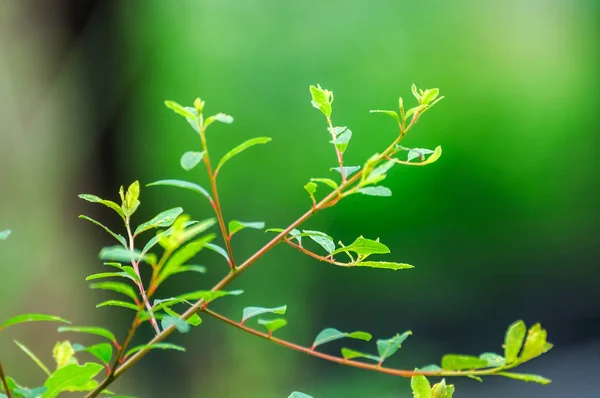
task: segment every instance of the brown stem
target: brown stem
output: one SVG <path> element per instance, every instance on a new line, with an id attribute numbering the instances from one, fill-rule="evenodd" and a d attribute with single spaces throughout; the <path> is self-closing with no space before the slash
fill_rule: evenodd
<path id="1" fill-rule="evenodd" d="M 342 183 L 346 182 L 347 178 L 346 174 L 343 167 L 343 153 L 337 149 L 339 148 L 334 144 L 336 155 L 340 169 L 340 173 L 342 177 Z M 329 130 L 332 136 L 333 140 L 337 139 L 333 132 L 333 126 L 330 118 L 328 117 L 327 119 L 329 127 Z"/>
<path id="2" fill-rule="evenodd" d="M 320 261 L 326 262 L 333 265 L 340 266 L 349 267 L 353 264 L 344 263 L 335 261 L 333 258 L 329 258 L 322 256 L 310 251 L 299 245 L 293 242 L 288 239 L 285 239 L 284 242 L 300 251 L 301 252 Z"/>
<path id="3" fill-rule="evenodd" d="M 2 383 L 2 384 L 4 387 L 5 392 L 8 398 L 12 398 L 12 394 L 9 388 L 5 373 L 4 372 L 1 362 L 0 363 L 0 380 Z"/>

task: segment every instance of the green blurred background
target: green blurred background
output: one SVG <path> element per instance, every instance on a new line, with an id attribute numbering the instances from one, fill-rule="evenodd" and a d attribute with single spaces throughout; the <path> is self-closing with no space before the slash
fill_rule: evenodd
<path id="1" fill-rule="evenodd" d="M 414 264 L 414 271 L 396 271 L 336 268 L 307 258 L 287 247 L 277 247 L 230 286 L 246 290 L 244 295 L 215 302 L 214 309 L 237 319 L 243 307 L 288 305 L 288 326 L 279 332 L 280 336 L 307 345 L 323 327 L 370 331 L 378 339 L 412 328 L 414 335 L 388 365 L 410 368 L 438 361 L 444 353 L 500 351 L 505 327 L 516 319 L 544 324 L 556 349 L 522 369 L 552 378 L 555 383 L 544 387 L 505 379 L 455 380 L 458 397 L 552 397 L 595 396 L 594 381 L 600 371 L 600 273 L 597 267 L 598 228 L 599 34 L 600 5 L 596 0 L 448 1 L 269 1 L 265 0 L 149 1 L 6 1 L 0 2 L 0 229 L 13 228 L 11 240 L 0 243 L 0 320 L 21 312 L 51 312 L 77 323 L 105 325 L 123 335 L 131 318 L 126 309 L 93 309 L 107 295 L 88 289 L 84 277 L 103 268 L 96 255 L 102 246 L 113 244 L 106 234 L 76 217 L 83 212 L 118 229 L 118 221 L 109 210 L 79 201 L 75 195 L 85 192 L 116 200 L 118 187 L 139 179 L 143 184 L 161 178 L 191 179 L 207 184 L 200 168 L 188 173 L 179 168 L 179 158 L 185 150 L 198 150 L 200 142 L 186 123 L 163 106 L 165 98 L 189 105 L 198 95 L 207 101 L 207 113 L 225 112 L 235 117 L 235 124 L 215 126 L 209 134 L 211 151 L 218 156 L 247 138 L 267 135 L 274 141 L 246 152 L 224 167 L 220 178 L 222 202 L 227 219 L 264 220 L 268 227 L 284 227 L 307 209 L 309 201 L 302 187 L 310 177 L 331 177 L 335 159 L 322 116 L 310 104 L 309 85 L 318 83 L 335 92 L 333 123 L 350 127 L 355 134 L 346 155 L 347 164 L 359 164 L 389 143 L 397 132 L 390 118 L 369 114 L 368 109 L 394 109 L 399 95 L 412 105 L 411 83 L 423 88 L 439 87 L 446 99 L 425 115 L 405 141 L 406 146 L 431 148 L 442 144 L 445 153 L 436 164 L 423 168 L 394 168 L 385 183 L 395 192 L 391 198 L 351 197 L 307 222 L 305 228 L 321 230 L 347 243 L 359 235 L 378 237 L 392 249 L 389 259 Z M 112 389 L 140 397 L 286 397 L 295 389 L 320 398 L 409 397 L 408 380 L 341 367 L 279 347 L 207 318 L 200 328 L 171 340 L 186 346 L 188 353 L 153 352 Z M 57 335 L 54 325 L 28 325 L 2 334 L 0 354 L 7 371 L 23 384 L 39 385 L 44 376 L 12 342 L 16 338 L 51 363 L 51 347 L 58 338 L 89 344 L 87 336 Z M 192 193 L 166 188 L 145 188 L 136 220 L 141 223 L 163 209 L 180 205 L 197 220 L 211 216 L 209 205 Z M 220 257 L 202 252 L 197 261 L 210 269 L 205 276 L 173 278 L 159 295 L 209 287 L 228 270 Z M 244 259 L 270 238 L 261 231 L 243 231 L 233 241 L 238 259 Z M 373 351 L 373 344 L 352 343 L 355 348 Z M 138 334 L 140 342 L 152 336 L 149 329 Z M 336 354 L 341 345 L 332 344 L 324 350 Z"/>

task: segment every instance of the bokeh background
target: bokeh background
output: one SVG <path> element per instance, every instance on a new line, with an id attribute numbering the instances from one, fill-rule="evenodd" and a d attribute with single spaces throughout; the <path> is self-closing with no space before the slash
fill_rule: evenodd
<path id="1" fill-rule="evenodd" d="M 389 259 L 414 264 L 415 270 L 398 272 L 337 268 L 309 259 L 287 247 L 277 247 L 231 286 L 246 290 L 244 295 L 215 302 L 214 309 L 237 319 L 243 307 L 288 305 L 288 326 L 277 333 L 295 342 L 309 344 L 320 329 L 367 330 L 382 339 L 411 328 L 414 334 L 388 364 L 408 368 L 438 361 L 443 354 L 500 351 L 506 326 L 517 319 L 544 324 L 556 348 L 521 370 L 553 378 L 553 385 L 539 386 L 507 379 L 455 380 L 458 397 L 551 397 L 596 396 L 595 381 L 600 370 L 600 328 L 598 176 L 600 5 L 596 0 L 424 1 L 280 1 L 276 0 L 136 1 L 0 1 L 0 229 L 13 228 L 13 236 L 0 244 L 0 320 L 21 312 L 51 312 L 80 324 L 104 325 L 124 335 L 131 316 L 126 309 L 93 309 L 107 294 L 88 290 L 84 277 L 103 268 L 96 255 L 101 247 L 112 244 L 109 235 L 76 217 L 83 212 L 117 229 L 118 221 L 108 209 L 79 201 L 75 195 L 85 192 L 116 200 L 118 187 L 139 179 L 143 184 L 160 178 L 184 178 L 207 184 L 201 168 L 187 173 L 178 166 L 182 152 L 200 148 L 197 138 L 184 121 L 163 106 L 165 98 L 189 105 L 197 95 L 206 100 L 207 113 L 225 112 L 235 116 L 235 124 L 215 126 L 209 134 L 211 150 L 217 156 L 249 137 L 268 135 L 274 142 L 248 151 L 225 166 L 220 178 L 222 200 L 227 219 L 264 220 L 268 227 L 284 227 L 310 205 L 302 187 L 310 177 L 331 177 L 335 159 L 321 114 L 311 107 L 308 85 L 318 83 L 335 92 L 334 123 L 349 126 L 355 134 L 346 155 L 348 164 L 362 164 L 369 155 L 387 146 L 396 133 L 391 118 L 367 113 L 369 109 L 394 109 L 399 95 L 411 104 L 410 84 L 440 88 L 446 99 L 425 115 L 404 142 L 407 146 L 445 149 L 440 162 L 424 168 L 395 168 L 385 183 L 395 192 L 391 198 L 351 197 L 305 224 L 348 243 L 357 236 L 378 237 L 392 249 Z M 188 353 L 153 352 L 112 389 L 140 397 L 286 397 L 295 389 L 320 398 L 409 397 L 408 380 L 345 368 L 275 346 L 210 318 L 198 330 L 171 339 L 187 347 Z M 0 338 L 0 354 L 7 371 L 23 384 L 40 385 L 44 375 L 12 342 L 17 338 L 50 364 L 52 346 L 58 338 L 89 344 L 87 336 L 57 335 L 55 325 L 35 325 L 5 331 Z M 210 207 L 192 193 L 166 188 L 144 188 L 138 223 L 164 209 L 180 205 L 197 220 L 210 217 Z M 196 261 L 209 267 L 208 275 L 174 278 L 160 294 L 165 295 L 209 287 L 227 271 L 221 257 L 203 252 Z M 233 240 L 238 259 L 245 258 L 270 238 L 260 231 L 245 231 Z M 374 351 L 374 345 L 346 342 L 358 349 Z M 149 329 L 137 335 L 141 343 L 152 335 Z M 342 345 L 330 344 L 325 351 L 335 353 Z"/>

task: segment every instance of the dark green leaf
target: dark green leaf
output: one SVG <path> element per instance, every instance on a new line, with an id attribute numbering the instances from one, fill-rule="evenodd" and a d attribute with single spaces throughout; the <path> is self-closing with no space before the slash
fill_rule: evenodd
<path id="1" fill-rule="evenodd" d="M 345 166 L 343 167 L 344 175 L 347 177 L 351 176 L 353 174 L 359 170 L 360 170 L 361 166 Z M 336 171 L 341 174 L 341 171 L 340 167 L 334 167 L 330 169 Z"/>
<path id="2" fill-rule="evenodd" d="M 10 236 L 11 232 L 11 231 L 9 228 L 8 230 L 4 230 L 0 231 L 0 240 L 5 240 Z"/>
<path id="3" fill-rule="evenodd" d="M 212 202 L 212 199 L 209 193 L 203 188 L 199 185 L 194 183 L 182 180 L 170 179 L 166 179 L 164 180 L 160 180 L 150 183 L 146 185 L 147 187 L 154 186 L 170 186 L 177 187 L 193 191 L 201 194 Z"/>
<path id="4" fill-rule="evenodd" d="M 519 320 L 509 326 L 506 332 L 505 338 L 504 349 L 504 355 L 506 359 L 506 363 L 509 364 L 515 362 L 523 344 L 525 337 L 526 331 L 527 331 L 525 323 L 521 320 Z"/>
<path id="5" fill-rule="evenodd" d="M 402 263 L 379 261 L 362 261 L 354 264 L 355 266 L 376 268 L 397 270 L 410 269 L 414 268 L 414 266 L 408 264 Z"/>
<path id="6" fill-rule="evenodd" d="M 135 311 L 137 311 L 141 309 L 135 304 L 118 300 L 109 300 L 103 302 L 96 305 L 96 308 L 99 308 L 107 306 L 114 306 L 131 309 Z"/>
<path id="7" fill-rule="evenodd" d="M 247 307 L 243 309 L 243 315 L 241 323 L 243 324 L 245 321 L 253 317 L 261 315 L 266 313 L 279 314 L 285 314 L 287 307 L 286 305 L 272 308 L 254 307 Z"/>
<path id="8" fill-rule="evenodd" d="M 184 320 L 171 316 L 166 316 L 168 317 L 164 317 L 161 321 L 161 325 L 163 329 L 164 330 L 173 325 L 178 332 L 183 333 L 188 333 L 190 329 L 190 325 Z"/>
<path id="9" fill-rule="evenodd" d="M 89 383 L 103 368 L 103 366 L 96 363 L 87 363 L 84 365 L 73 364 L 65 366 L 57 370 L 48 378 L 44 384 L 47 390 L 42 397 L 45 398 L 52 398 L 56 397 L 61 393 L 65 391 L 81 391 L 82 388 L 86 387 Z"/>
<path id="10" fill-rule="evenodd" d="M 368 187 L 358 188 L 357 191 L 358 192 L 365 195 L 372 196 L 378 196 L 387 197 L 392 196 L 392 192 L 389 188 L 382 186 L 376 186 L 374 187 Z"/>
<path id="11" fill-rule="evenodd" d="M 125 215 L 123 211 L 120 206 L 116 203 L 111 201 L 102 199 L 94 195 L 86 194 L 79 194 L 78 197 L 89 202 L 94 203 L 99 203 L 104 205 L 112 209 L 120 215 L 123 220 L 125 220 Z"/>
<path id="12" fill-rule="evenodd" d="M 383 339 L 377 340 L 377 347 L 381 362 L 382 361 L 391 356 L 399 349 L 404 341 L 411 335 L 412 335 L 412 331 L 407 331 L 402 334 L 397 334 L 393 337 L 389 339 Z"/>
<path id="13" fill-rule="evenodd" d="M 71 322 L 57 316 L 42 314 L 25 314 L 19 315 L 14 317 L 7 320 L 2 324 L 0 326 L 0 330 L 10 326 L 22 323 L 37 321 L 47 321 L 60 322 L 70 324 Z"/>
<path id="14" fill-rule="evenodd" d="M 450 354 L 443 357 L 441 365 L 444 370 L 457 370 L 476 369 L 483 368 L 489 366 L 487 361 L 474 356 L 462 355 L 456 355 Z"/>
<path id="15" fill-rule="evenodd" d="M 133 354 L 137 352 L 142 350 L 161 349 L 165 350 L 169 349 L 176 350 L 184 352 L 185 348 L 174 344 L 168 343 L 156 343 L 152 344 L 140 345 L 128 350 L 124 357 L 128 357 Z"/>
<path id="16" fill-rule="evenodd" d="M 215 171 L 215 175 L 221 167 L 228 161 L 232 158 L 249 148 L 255 145 L 260 144 L 264 144 L 270 142 L 272 139 L 269 137 L 257 137 L 248 140 L 240 144 L 231 150 L 222 157 L 219 162 Z"/>
<path id="17" fill-rule="evenodd" d="M 333 254 L 335 249 L 335 244 L 332 238 L 326 234 L 322 232 L 318 231 L 307 230 L 303 230 L 302 233 L 306 235 L 326 250 L 329 254 Z"/>
<path id="18" fill-rule="evenodd" d="M 329 91 L 322 88 L 319 85 L 316 87 L 312 85 L 309 87 L 312 98 L 311 104 L 316 108 L 320 110 L 327 118 L 330 118 L 332 110 L 331 104 L 333 100 L 333 94 Z"/>
<path id="19" fill-rule="evenodd" d="M 383 113 L 388 115 L 395 119 L 397 123 L 400 123 L 400 119 L 397 113 L 398 112 L 386 110 L 370 110 L 370 113 Z"/>
<path id="20" fill-rule="evenodd" d="M 197 112 L 194 112 L 194 108 L 186 107 L 183 106 L 173 101 L 168 100 L 164 101 L 164 102 L 167 107 L 172 110 L 176 113 L 182 116 L 187 118 L 191 118 L 195 119 L 197 116 Z"/>
<path id="21" fill-rule="evenodd" d="M 82 219 L 89 221 L 96 225 L 101 227 L 118 241 L 125 247 L 127 247 L 127 243 L 125 239 L 122 235 L 118 234 L 116 234 L 113 232 L 108 228 L 99 222 L 91 218 L 84 215 L 80 215 L 79 218 Z"/>
<path id="22" fill-rule="evenodd" d="M 488 362 L 488 367 L 500 367 L 505 365 L 506 361 L 504 357 L 495 353 L 482 353 L 479 358 Z"/>
<path id="23" fill-rule="evenodd" d="M 336 329 L 332 328 L 326 328 L 319 333 L 312 344 L 312 349 L 319 345 L 343 338 L 349 338 L 362 340 L 366 341 L 370 341 L 372 337 L 369 333 L 361 331 L 357 331 L 349 333 L 342 332 Z"/>
<path id="24" fill-rule="evenodd" d="M 269 332 L 270 333 L 272 333 L 281 328 L 287 325 L 287 321 L 286 320 L 282 318 L 278 318 L 278 319 L 267 320 L 263 319 L 259 319 L 258 322 L 259 324 L 264 326 Z"/>
<path id="25" fill-rule="evenodd" d="M 117 282 L 98 282 L 100 283 L 91 284 L 89 288 L 94 289 L 111 290 L 125 295 L 129 297 L 135 301 L 137 300 L 137 294 L 132 287 L 123 283 Z"/>
<path id="26" fill-rule="evenodd" d="M 200 152 L 188 151 L 183 154 L 180 160 L 180 164 L 182 168 L 186 171 L 190 170 L 197 166 L 203 159 L 205 155 L 204 151 Z"/>
<path id="27" fill-rule="evenodd" d="M 113 342 L 117 341 L 113 333 L 105 328 L 97 327 L 64 327 L 62 326 L 58 328 L 58 332 L 73 332 L 91 334 L 99 336 L 104 337 Z"/>
<path id="28" fill-rule="evenodd" d="M 134 234 L 136 236 L 143 232 L 154 228 L 169 227 L 174 223 L 176 219 L 183 211 L 182 207 L 177 207 L 162 212 L 150 220 L 138 226 Z"/>
<path id="29" fill-rule="evenodd" d="M 538 375 L 532 374 L 526 374 L 507 372 L 499 372 L 498 375 L 527 382 L 533 382 L 545 385 L 551 383 L 551 380 Z"/>
<path id="30" fill-rule="evenodd" d="M 354 350 L 346 348 L 342 348 L 341 351 L 343 358 L 347 359 L 362 358 L 369 359 L 378 362 L 380 361 L 380 358 L 376 356 L 369 354 L 364 353 Z"/>
<path id="31" fill-rule="evenodd" d="M 145 258 L 139 250 L 132 251 L 122 246 L 110 246 L 102 249 L 99 254 L 99 259 L 106 261 L 126 262 L 145 260 L 146 256 Z"/>
<path id="32" fill-rule="evenodd" d="M 39 358 L 31 351 L 25 346 L 23 345 L 19 342 L 15 340 L 15 344 L 26 354 L 38 365 L 46 375 L 50 376 L 50 374 L 51 374 L 49 370 Z"/>
<path id="33" fill-rule="evenodd" d="M 429 382 L 426 377 L 421 375 L 411 377 L 411 387 L 413 394 L 413 398 L 432 398 L 432 393 L 431 386 Z"/>
<path id="34" fill-rule="evenodd" d="M 244 222 L 236 220 L 233 220 L 229 222 L 228 226 L 229 234 L 232 235 L 241 230 L 245 228 L 257 229 L 259 230 L 264 228 L 266 223 L 262 222 Z"/>
<path id="35" fill-rule="evenodd" d="M 352 251 L 359 255 L 366 256 L 373 254 L 386 254 L 391 252 L 388 247 L 382 243 L 376 240 L 367 239 L 362 236 L 360 236 L 351 244 L 347 246 L 339 248 L 332 253 L 335 254 L 342 252 Z"/>
<path id="36" fill-rule="evenodd" d="M 112 357 L 113 349 L 111 344 L 107 343 L 101 343 L 87 347 L 84 347 L 82 351 L 88 352 L 97 358 L 102 362 L 107 365 L 109 365 Z"/>

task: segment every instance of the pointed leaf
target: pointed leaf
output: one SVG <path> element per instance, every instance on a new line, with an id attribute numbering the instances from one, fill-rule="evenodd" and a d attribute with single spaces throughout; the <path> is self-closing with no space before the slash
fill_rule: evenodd
<path id="1" fill-rule="evenodd" d="M 162 304 L 166 306 L 170 306 L 179 303 L 192 301 L 196 301 L 202 299 L 207 303 L 219 298 L 231 295 L 235 296 L 243 294 L 243 290 L 221 291 L 199 290 L 200 291 L 191 292 L 180 295 L 179 296 L 166 299 L 154 300 L 154 306 L 162 303 Z"/>
<path id="2" fill-rule="evenodd" d="M 350 338 L 362 340 L 366 341 L 370 341 L 372 337 L 370 333 L 359 331 L 348 333 L 342 332 L 336 329 L 332 328 L 326 328 L 319 333 L 312 344 L 312 348 L 336 340 L 343 338 Z"/>
<path id="3" fill-rule="evenodd" d="M 179 333 L 188 333 L 190 329 L 190 325 L 184 320 L 171 316 L 165 316 L 161 321 L 161 325 L 163 329 L 164 330 L 173 325 Z"/>
<path id="4" fill-rule="evenodd" d="M 426 155 L 429 155 L 434 153 L 434 151 L 429 149 L 423 148 L 409 148 L 408 150 L 407 161 L 410 161 L 414 159 L 419 159 L 420 161 L 424 161 L 426 157 Z"/>
<path id="5" fill-rule="evenodd" d="M 227 261 L 228 262 L 230 261 L 229 257 L 225 249 L 215 244 L 209 243 L 208 242 L 205 246 L 206 248 L 211 250 L 219 254 L 224 257 Z"/>
<path id="6" fill-rule="evenodd" d="M 199 222 L 186 222 L 187 216 L 179 216 L 169 233 L 168 229 L 164 234 L 160 234 L 157 236 L 159 244 L 166 250 L 173 251 L 177 249 L 186 242 L 194 238 L 198 235 L 204 232 L 216 224 L 216 219 L 214 218 L 207 219 Z M 214 234 L 209 234 L 206 236 L 214 236 Z M 146 246 L 147 246 L 151 243 L 149 242 Z"/>
<path id="7" fill-rule="evenodd" d="M 18 315 L 5 321 L 4 323 L 0 325 L 0 330 L 12 325 L 28 322 L 39 321 L 47 321 L 60 322 L 70 324 L 71 322 L 57 316 L 42 314 L 24 314 L 22 315 Z"/>
<path id="8" fill-rule="evenodd" d="M 488 367 L 500 367 L 505 365 L 506 361 L 504 357 L 495 353 L 482 353 L 479 358 L 488 362 Z"/>
<path id="9" fill-rule="evenodd" d="M 441 365 L 444 370 L 464 370 L 477 369 L 487 367 L 488 363 L 487 361 L 474 356 L 448 354 L 443 357 Z"/>
<path id="10" fill-rule="evenodd" d="M 147 187 L 154 186 L 170 186 L 177 187 L 193 191 L 199 193 L 204 196 L 212 202 L 212 199 L 209 193 L 203 188 L 199 185 L 194 183 L 182 180 L 172 179 L 163 179 L 165 180 L 160 180 L 150 183 L 146 185 Z"/>
<path id="11" fill-rule="evenodd" d="M 426 377 L 421 375 L 411 377 L 411 388 L 413 392 L 413 398 L 432 398 L 432 393 L 431 386 L 429 382 Z"/>
<path id="12" fill-rule="evenodd" d="M 144 350 L 161 349 L 165 350 L 170 349 L 184 352 L 185 348 L 174 344 L 168 343 L 156 343 L 152 344 L 140 345 L 131 349 L 126 353 L 124 357 L 128 357 L 133 354 L 139 351 Z"/>
<path id="13" fill-rule="evenodd" d="M 80 215 L 79 218 L 82 219 L 89 221 L 96 225 L 101 227 L 118 241 L 125 247 L 127 247 L 127 243 L 125 239 L 122 235 L 114 233 L 108 228 L 99 222 L 91 218 L 84 215 Z"/>
<path id="14" fill-rule="evenodd" d="M 360 170 L 361 166 L 344 166 L 343 168 L 344 174 L 346 177 L 350 177 L 353 174 L 359 170 Z M 341 170 L 340 167 L 334 167 L 330 169 L 336 171 L 341 174 Z"/>
<path id="15" fill-rule="evenodd" d="M 58 396 L 61 392 L 68 391 L 78 390 L 84 387 L 103 369 L 102 365 L 95 363 L 87 363 L 84 365 L 71 364 L 57 370 L 48 378 L 44 384 L 47 390 L 42 396 L 42 398 L 53 398 Z"/>
<path id="16" fill-rule="evenodd" d="M 131 309 L 135 311 L 139 311 L 141 309 L 135 304 L 118 300 L 109 300 L 103 302 L 96 305 L 96 308 L 99 308 L 107 306 L 114 306 Z"/>
<path id="17" fill-rule="evenodd" d="M 378 362 L 380 361 L 380 358 L 376 356 L 369 354 L 364 353 L 354 350 L 346 348 L 342 348 L 341 351 L 343 358 L 347 359 L 362 358 L 369 359 Z"/>
<path id="18" fill-rule="evenodd" d="M 87 277 L 86 278 L 86 282 L 87 281 L 106 278 L 113 277 L 125 277 L 131 279 L 130 275 L 125 272 L 107 272 L 105 273 L 101 273 L 93 274 Z M 138 279 L 134 279 L 132 280 L 136 280 Z"/>
<path id="19" fill-rule="evenodd" d="M 87 347 L 83 347 L 82 351 L 90 352 L 89 353 L 97 358 L 102 362 L 107 365 L 109 365 L 112 358 L 113 348 L 111 344 L 107 343 L 101 343 Z"/>
<path id="20" fill-rule="evenodd" d="M 89 288 L 94 289 L 111 290 L 125 295 L 131 298 L 135 301 L 137 300 L 137 294 L 132 287 L 123 283 L 117 282 L 98 282 L 100 283 L 91 284 Z"/>
<path id="21" fill-rule="evenodd" d="M 374 187 L 368 187 L 358 188 L 357 191 L 358 192 L 365 195 L 371 196 L 375 196 L 388 197 L 392 196 L 392 192 L 389 188 L 382 186 L 376 186 Z"/>
<path id="22" fill-rule="evenodd" d="M 303 230 L 302 233 L 307 235 L 310 238 L 317 243 L 322 247 L 330 254 L 334 254 L 335 244 L 332 238 L 326 234 L 322 232 L 318 231 L 307 230 Z"/>
<path id="23" fill-rule="evenodd" d="M 336 138 L 329 142 L 335 145 L 339 152 L 344 153 L 352 137 L 352 131 L 349 129 L 345 129 L 342 133 L 336 136 Z"/>
<path id="24" fill-rule="evenodd" d="M 185 245 L 171 256 L 160 272 L 157 280 L 157 284 L 162 283 L 167 278 L 175 272 L 177 272 L 180 266 L 181 266 L 195 256 L 205 247 L 207 243 L 211 241 L 215 238 L 215 234 L 208 234 Z"/>
<path id="25" fill-rule="evenodd" d="M 249 148 L 255 145 L 260 144 L 264 144 L 270 142 L 272 139 L 269 137 L 257 137 L 248 140 L 240 144 L 231 150 L 222 157 L 219 162 L 215 171 L 215 175 L 219 169 L 228 161 L 232 158 Z"/>
<path id="26" fill-rule="evenodd" d="M 523 348 L 523 350 L 519 358 L 520 361 L 526 361 L 537 357 L 551 349 L 552 345 L 547 343 L 546 339 L 547 337 L 547 331 L 540 326 L 539 322 L 530 328 L 527 335 Z"/>
<path id="27" fill-rule="evenodd" d="M 232 235 L 241 230 L 245 228 L 250 228 L 259 230 L 264 228 L 266 223 L 262 222 L 244 222 L 236 220 L 233 220 L 229 222 L 228 226 L 229 234 Z"/>
<path id="28" fill-rule="evenodd" d="M 359 255 L 363 255 L 365 256 L 373 254 L 385 254 L 390 253 L 389 248 L 381 242 L 374 240 L 365 238 L 362 236 L 360 236 L 351 244 L 347 246 L 339 248 L 331 254 L 336 254 L 342 252 L 350 251 L 354 252 Z"/>
<path id="29" fill-rule="evenodd" d="M 312 98 L 311 102 L 313 106 L 318 109 L 328 118 L 330 118 L 332 110 L 331 104 L 333 100 L 333 96 L 331 92 L 320 87 L 320 84 L 316 87 L 312 85 L 309 87 Z"/>
<path id="30" fill-rule="evenodd" d="M 31 351 L 25 346 L 23 345 L 19 342 L 15 340 L 15 344 L 26 354 L 38 365 L 46 375 L 50 376 L 50 374 L 51 374 L 49 370 L 39 358 Z"/>
<path id="31" fill-rule="evenodd" d="M 381 361 L 393 355 L 401 346 L 404 341 L 411 335 L 412 335 L 412 331 L 408 330 L 402 334 L 398 334 L 390 339 L 383 339 L 377 340 L 377 346 L 379 355 Z"/>
<path id="32" fill-rule="evenodd" d="M 245 321 L 253 317 L 261 315 L 266 313 L 279 314 L 285 314 L 288 306 L 285 305 L 277 307 L 272 308 L 256 307 L 247 307 L 243 309 L 243 315 L 241 323 L 243 324 Z"/>
<path id="33" fill-rule="evenodd" d="M 123 210 L 126 216 L 130 216 L 134 214 L 140 204 L 139 199 L 140 192 L 140 188 L 139 181 L 134 181 L 128 188 L 127 192 L 125 196 L 125 202 L 123 206 Z"/>
<path id="34" fill-rule="evenodd" d="M 102 199 L 94 195 L 88 194 L 79 194 L 78 197 L 89 202 L 94 203 L 99 203 L 104 205 L 114 210 L 118 214 L 125 220 L 125 215 L 123 211 L 120 206 L 116 203 L 112 201 Z"/>
<path id="35" fill-rule="evenodd" d="M 198 165 L 203 159 L 205 155 L 204 151 L 200 152 L 188 151 L 183 154 L 180 160 L 180 165 L 185 171 L 189 171 Z"/>
<path id="36" fill-rule="evenodd" d="M 360 261 L 362 262 L 355 263 L 354 266 L 365 267 L 396 270 L 411 269 L 415 267 L 408 264 L 402 263 L 379 261 Z"/>
<path id="37" fill-rule="evenodd" d="M 526 374 L 507 372 L 499 372 L 498 375 L 527 382 L 533 382 L 545 385 L 551 383 L 551 380 L 538 375 L 532 374 Z"/>
<path id="38" fill-rule="evenodd" d="M 176 219 L 183 211 L 182 207 L 177 207 L 162 212 L 150 220 L 138 226 L 133 235 L 136 236 L 143 232 L 154 228 L 169 227 L 174 223 Z"/>
<path id="39" fill-rule="evenodd" d="M 184 266 L 180 266 L 173 272 L 170 274 L 173 275 L 185 272 L 195 272 L 204 274 L 207 270 L 205 266 L 199 265 L 186 265 Z"/>
<path id="40" fill-rule="evenodd" d="M 10 236 L 11 232 L 11 230 L 9 229 L 5 230 L 0 231 L 0 240 L 5 240 Z"/>
<path id="41" fill-rule="evenodd" d="M 400 123 L 400 119 L 397 113 L 398 112 L 386 110 L 370 110 L 370 113 L 382 113 L 390 116 L 395 119 L 397 123 Z"/>
<path id="42" fill-rule="evenodd" d="M 138 250 L 132 251 L 122 246 L 110 246 L 102 249 L 99 254 L 99 259 L 106 261 L 126 262 L 145 260 L 146 256 L 142 255 L 142 253 Z"/>
<path id="43" fill-rule="evenodd" d="M 509 364 L 515 362 L 523 344 L 525 337 L 526 331 L 527 331 L 525 323 L 521 320 L 519 320 L 509 326 L 506 332 L 505 338 L 504 349 L 504 355 L 506 359 L 506 363 Z"/>
<path id="44" fill-rule="evenodd" d="M 334 181 L 332 179 L 326 178 L 311 178 L 311 181 L 325 184 L 334 189 L 336 189 L 338 188 L 338 184 Z"/>
<path id="45" fill-rule="evenodd" d="M 172 110 L 176 113 L 184 117 L 189 118 L 196 118 L 197 114 L 193 112 L 193 108 L 185 107 L 173 101 L 167 100 L 163 102 L 168 108 Z"/>
<path id="46" fill-rule="evenodd" d="M 58 332 L 71 332 L 91 334 L 103 337 L 113 342 L 117 341 L 113 333 L 107 329 L 99 327 L 74 327 L 70 326 L 64 327 L 62 326 L 58 328 Z"/>
<path id="47" fill-rule="evenodd" d="M 286 320 L 282 318 L 278 318 L 278 319 L 267 320 L 263 319 L 259 319 L 258 322 L 259 324 L 264 326 L 269 332 L 270 333 L 272 333 L 281 328 L 287 325 L 287 321 Z"/>

